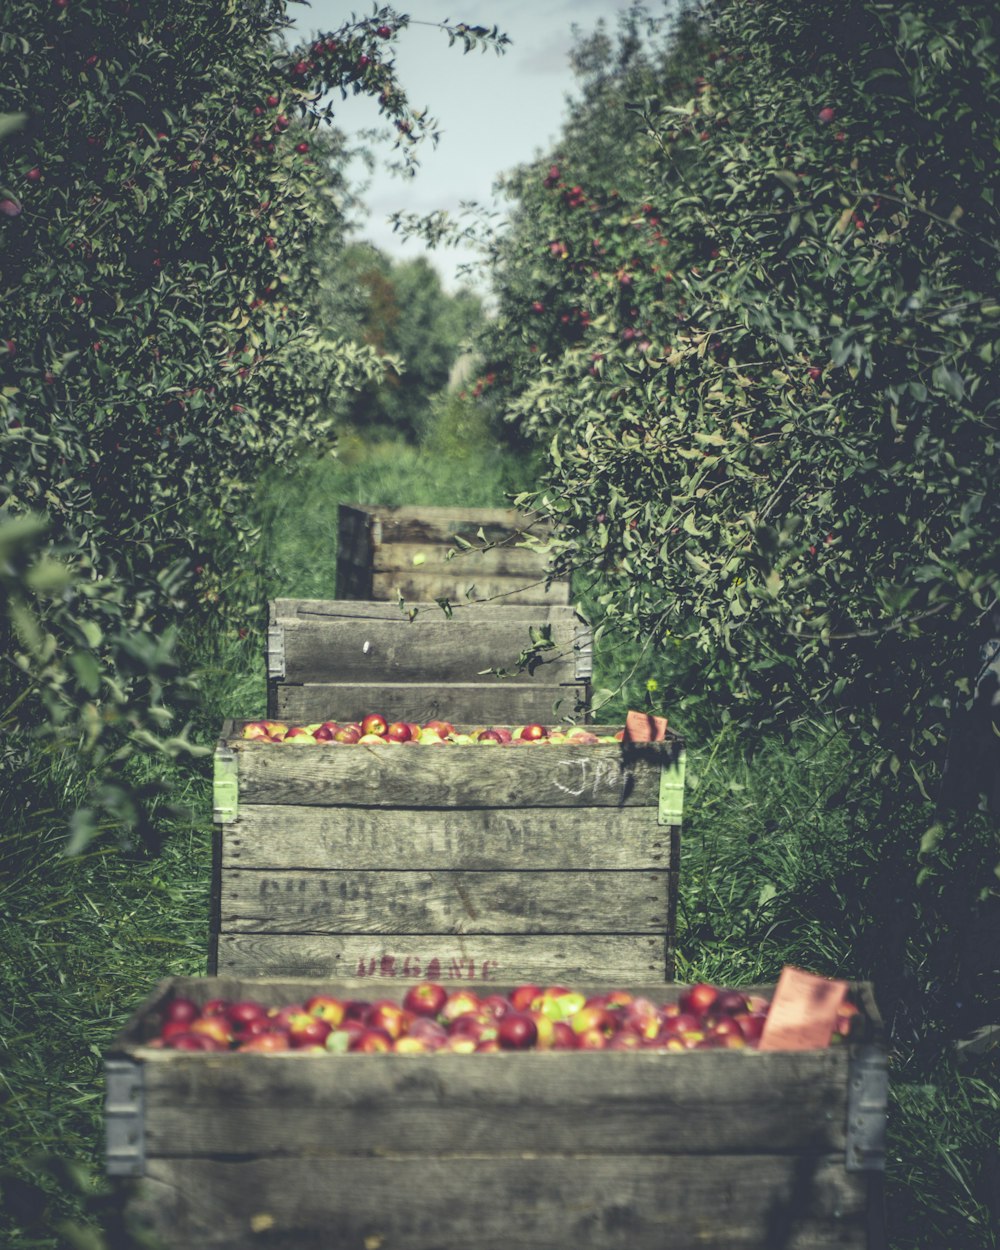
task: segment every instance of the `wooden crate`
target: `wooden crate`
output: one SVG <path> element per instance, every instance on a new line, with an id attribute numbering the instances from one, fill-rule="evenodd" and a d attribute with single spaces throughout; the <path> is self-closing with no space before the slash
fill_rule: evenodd
<path id="1" fill-rule="evenodd" d="M 275 745 L 243 740 L 241 723 L 229 722 L 216 751 L 214 890 L 210 969 L 227 975 L 368 976 L 375 978 L 570 979 L 606 982 L 669 980 L 673 975 L 673 940 L 683 788 L 683 750 L 679 739 L 630 747 L 617 743 L 584 745 L 450 746 Z"/>
<path id="2" fill-rule="evenodd" d="M 362 505 L 340 505 L 336 595 L 347 599 L 431 602 L 443 597 L 456 603 L 485 600 L 508 604 L 568 604 L 569 582 L 564 577 L 547 584 L 549 571 L 547 555 L 520 545 L 527 535 L 544 537 L 548 527 L 531 516 L 512 509 L 471 509 L 440 507 L 393 507 Z"/>
<path id="3" fill-rule="evenodd" d="M 106 1056 L 108 1170 L 118 1181 L 128 1215 L 160 1235 L 165 1250 L 445 1250 L 696 1250 L 879 1250 L 887 1077 L 873 1006 L 862 1039 L 819 1052 L 763 1052 L 751 1050 L 543 1052 L 480 1054 L 189 1053 L 142 1046 L 156 1031 L 158 1005 L 175 992 L 195 999 L 252 997 L 276 1006 L 301 1001 L 314 991 L 372 999 L 370 983 L 175 978 L 164 982 L 132 1019 Z M 679 988 L 628 986 L 667 1002 Z M 378 986 L 379 996 L 399 1000 L 403 986 Z"/>
<path id="4" fill-rule="evenodd" d="M 342 600 L 278 599 L 269 604 L 268 657 L 268 708 L 271 718 L 306 723 L 331 717 L 348 721 L 391 708 L 393 718 L 424 722 L 433 718 L 476 723 L 520 724 L 585 719 L 590 700 L 591 640 L 590 629 L 572 606 L 465 605 L 448 617 L 437 603 L 410 604 L 406 613 L 395 604 Z M 519 657 L 540 639 L 545 645 L 531 671 L 517 672 Z M 495 676 L 490 670 L 509 671 L 509 676 Z"/>

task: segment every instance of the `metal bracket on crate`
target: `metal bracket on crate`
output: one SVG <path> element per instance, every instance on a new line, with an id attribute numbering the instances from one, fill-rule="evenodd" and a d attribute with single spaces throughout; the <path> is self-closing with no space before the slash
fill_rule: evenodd
<path id="1" fill-rule="evenodd" d="M 686 757 L 682 750 L 673 762 L 662 765 L 660 770 L 659 789 L 658 823 L 662 825 L 681 825 L 683 817 Z"/>
<path id="2" fill-rule="evenodd" d="M 268 626 L 267 645 L 267 670 L 269 679 L 284 679 L 286 670 L 285 657 L 285 633 L 284 626 L 279 623 Z"/>
<path id="3" fill-rule="evenodd" d="M 130 1060 L 109 1058 L 104 1061 L 105 1085 L 106 1175 L 111 1176 L 143 1176 L 145 1167 L 143 1071 L 141 1065 Z"/>
<path id="4" fill-rule="evenodd" d="M 885 1171 L 887 1105 L 888 1097 L 888 1068 L 886 1054 L 878 1046 L 859 1046 L 851 1056 L 848 1081 L 848 1100 L 846 1166 L 847 1172 Z"/>
<path id="5" fill-rule="evenodd" d="M 575 674 L 575 681 L 589 681 L 592 677 L 593 637 L 591 627 L 585 623 L 577 622 L 574 632 Z"/>
<path id="6" fill-rule="evenodd" d="M 219 745 L 216 750 L 214 758 L 213 793 L 213 818 L 215 823 L 222 824 L 234 823 L 238 816 L 238 759 L 233 749 L 225 745 Z"/>

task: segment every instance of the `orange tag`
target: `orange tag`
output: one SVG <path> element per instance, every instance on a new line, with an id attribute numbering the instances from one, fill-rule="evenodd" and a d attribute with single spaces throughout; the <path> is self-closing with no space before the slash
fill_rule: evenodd
<path id="1" fill-rule="evenodd" d="M 849 989 L 848 982 L 828 979 L 786 965 L 782 971 L 766 1018 L 758 1049 L 763 1051 L 824 1049 L 828 1046 L 838 1023 L 838 1013 Z"/>
<path id="2" fill-rule="evenodd" d="M 624 740 L 636 743 L 643 742 L 657 742 L 665 740 L 668 730 L 668 722 L 667 718 L 630 710 L 626 715 Z"/>

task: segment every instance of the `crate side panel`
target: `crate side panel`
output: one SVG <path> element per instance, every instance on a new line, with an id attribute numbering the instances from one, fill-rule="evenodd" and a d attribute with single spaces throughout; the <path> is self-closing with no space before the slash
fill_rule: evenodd
<path id="1" fill-rule="evenodd" d="M 363 601 L 328 599 L 278 598 L 269 602 L 271 623 L 318 621 L 322 622 L 411 621 L 410 613 L 416 614 L 412 619 L 419 620 L 421 616 L 434 620 L 449 620 L 440 605 L 433 601 L 410 603 L 402 610 L 398 603 L 372 600 Z M 461 618 L 519 624 L 526 628 L 532 625 L 546 624 L 561 632 L 569 632 L 581 619 L 573 606 L 555 604 L 515 605 L 469 603 L 456 606 L 455 615 Z"/>
<path id="2" fill-rule="evenodd" d="M 652 808 L 552 809 L 541 819 L 533 809 L 390 809 L 242 804 L 238 821 L 222 828 L 222 866 L 235 869 L 380 869 L 403 864 L 424 869 L 508 870 L 561 869 L 667 869 L 674 865 L 677 850 L 671 829 L 659 825 Z"/>
<path id="3" fill-rule="evenodd" d="M 445 506 L 401 506 L 393 507 L 376 505 L 365 508 L 370 516 L 378 519 L 383 541 L 433 543 L 452 545 L 455 537 L 459 536 L 470 542 L 515 542 L 521 533 L 543 535 L 550 531 L 549 524 L 534 514 L 524 513 L 512 508 L 456 508 Z"/>
<path id="4" fill-rule="evenodd" d="M 672 748 L 657 744 L 626 754 L 615 744 L 580 746 L 535 744 L 488 747 L 425 746 L 262 745 L 237 741 L 233 744 L 239 759 L 240 803 L 292 803 L 311 806 L 440 807 L 494 808 L 501 807 L 658 807 L 660 763 L 672 755 Z"/>
<path id="5" fill-rule="evenodd" d="M 588 872 L 338 871 L 287 872 L 226 870 L 221 873 L 220 923 L 222 931 L 268 933 L 490 934 L 547 933 L 653 933 L 667 930 L 670 889 L 667 872 Z"/>
<path id="6" fill-rule="evenodd" d="M 812 1052 L 709 1051 L 696 1053 L 596 1052 L 568 1057 L 557 1052 L 510 1055 L 331 1055 L 259 1054 L 204 1056 L 155 1055 L 145 1063 L 146 1145 L 148 1157 L 205 1156 L 217 1153 L 285 1155 L 309 1140 L 309 1153 L 343 1156 L 451 1154 L 457 1141 L 469 1153 L 507 1155 L 530 1151 L 600 1156 L 613 1144 L 627 1143 L 630 1154 L 822 1154 L 844 1150 L 848 1065 L 844 1048 Z"/>
<path id="7" fill-rule="evenodd" d="M 228 932 L 216 935 L 219 974 L 242 977 L 364 978 L 370 994 L 384 998 L 394 985 L 431 978 L 451 987 L 460 982 L 568 984 L 596 983 L 617 987 L 651 980 L 668 981 L 672 975 L 670 945 L 663 935 L 477 935 L 473 937 L 436 934 L 416 935 L 404 940 L 350 934 L 324 935 L 245 934 Z"/>
<path id="8" fill-rule="evenodd" d="M 574 628 L 539 621 L 531 624 L 478 617 L 437 618 L 419 615 L 413 623 L 401 614 L 394 619 L 369 621 L 316 619 L 288 622 L 284 628 L 284 677 L 288 683 L 327 683 L 415 681 L 425 683 L 437 681 L 482 683 L 482 674 L 493 667 L 512 671 L 505 683 L 538 681 L 551 686 L 575 680 Z M 520 654 L 531 645 L 531 627 L 547 629 L 553 646 L 545 651 L 534 673 L 515 671 Z"/>
<path id="9" fill-rule="evenodd" d="M 465 1156 L 456 1142 L 456 1153 L 449 1157 L 330 1160 L 302 1158 L 246 1161 L 156 1160 L 129 1204 L 129 1214 L 162 1233 L 166 1250 L 242 1250 L 259 1242 L 274 1250 L 330 1250 L 331 1246 L 395 1250 L 509 1250 L 512 1245 L 528 1250 L 691 1250 L 698 1245 L 717 1250 L 864 1250 L 867 1187 L 862 1178 L 847 1176 L 836 1157 L 802 1158 L 775 1156 L 641 1157 L 622 1155 L 585 1159 L 566 1157 L 520 1159 Z"/>
<path id="10" fill-rule="evenodd" d="M 434 718 L 475 725 L 519 725 L 537 721 L 546 725 L 567 719 L 583 722 L 589 703 L 588 687 L 578 684 L 556 685 L 542 684 L 537 677 L 530 683 L 513 683 L 490 677 L 476 683 L 426 683 L 318 684 L 296 685 L 272 683 L 272 717 L 288 722 L 306 724 L 327 719 L 358 720 L 372 711 L 382 710 L 393 719 L 411 720 L 423 723 Z"/>

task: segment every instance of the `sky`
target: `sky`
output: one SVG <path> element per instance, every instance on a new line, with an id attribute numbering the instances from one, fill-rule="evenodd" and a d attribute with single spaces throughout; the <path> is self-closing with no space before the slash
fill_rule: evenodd
<path id="1" fill-rule="evenodd" d="M 397 73 L 414 107 L 427 107 L 439 123 L 441 138 L 436 149 L 422 145 L 419 171 L 414 179 L 386 173 L 380 162 L 364 198 L 369 211 L 360 234 L 396 258 L 427 254 L 450 291 L 463 282 L 481 289 L 480 284 L 455 274 L 460 263 L 476 259 L 474 252 L 439 248 L 428 254 L 417 242 L 403 243 L 386 220 L 392 211 L 423 213 L 441 209 L 457 214 L 463 200 L 501 208 L 491 189 L 497 176 L 547 150 L 558 136 L 567 94 L 574 88 L 569 59 L 574 23 L 588 33 L 602 16 L 613 33 L 616 14 L 628 7 L 628 0 L 496 0 L 492 6 L 476 5 L 471 10 L 426 0 L 396 6 L 416 22 L 464 21 L 471 25 L 499 26 L 513 41 L 501 57 L 492 51 L 463 53 L 459 44 L 449 48 L 446 34 L 429 26 L 411 25 L 394 44 Z M 289 11 L 303 37 L 335 29 L 354 13 L 366 17 L 372 9 L 360 2 L 355 9 L 334 0 L 314 0 L 308 7 L 294 2 Z M 375 124 L 378 111 L 365 100 L 352 97 L 338 106 L 337 121 L 347 133 Z M 369 176 L 360 164 L 353 169 L 355 179 Z"/>

